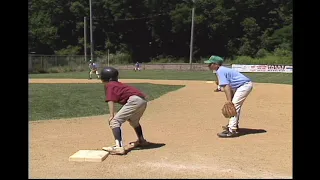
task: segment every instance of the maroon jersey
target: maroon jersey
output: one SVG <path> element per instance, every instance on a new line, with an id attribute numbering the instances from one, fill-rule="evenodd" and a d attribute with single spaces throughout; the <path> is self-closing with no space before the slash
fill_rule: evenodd
<path id="1" fill-rule="evenodd" d="M 132 86 L 127 85 L 120 82 L 115 81 L 111 81 L 105 86 L 106 90 L 106 102 L 111 101 L 124 105 L 126 103 L 130 96 L 131 96 L 135 95 L 140 97 L 145 98 L 145 96 L 141 91 L 136 88 Z"/>

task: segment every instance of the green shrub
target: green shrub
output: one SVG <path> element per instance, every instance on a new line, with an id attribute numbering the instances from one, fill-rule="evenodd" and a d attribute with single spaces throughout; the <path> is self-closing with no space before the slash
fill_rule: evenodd
<path id="1" fill-rule="evenodd" d="M 268 55 L 270 53 L 268 51 L 264 49 L 260 49 L 260 51 L 259 49 L 255 56 L 258 58 L 262 58 Z"/>
<path id="2" fill-rule="evenodd" d="M 269 55 L 262 58 L 253 58 L 246 56 L 238 56 L 235 60 L 231 61 L 226 61 L 226 63 L 239 64 L 245 64 L 250 65 L 248 64 L 259 65 L 292 65 L 292 57 L 288 56 L 283 56 Z"/>
<path id="3" fill-rule="evenodd" d="M 37 69 L 35 70 L 37 74 L 38 73 L 48 73 L 48 71 L 42 68 Z"/>
<path id="4" fill-rule="evenodd" d="M 109 62 L 113 64 L 125 64 L 132 63 L 132 59 L 130 54 L 118 52 L 115 54 L 110 54 L 109 57 Z M 104 57 L 106 60 L 107 62 L 107 56 L 104 56 Z"/>
<path id="5" fill-rule="evenodd" d="M 82 72 L 87 70 L 89 69 L 84 66 L 77 65 L 79 66 L 59 66 L 48 68 L 47 72 L 52 73 L 58 73 L 73 72 Z"/>
<path id="6" fill-rule="evenodd" d="M 168 55 L 170 56 L 166 56 L 161 55 L 157 56 L 158 57 L 152 59 L 150 63 L 185 63 L 186 61 L 185 59 L 181 58 L 176 58 L 172 56 Z"/>
<path id="7" fill-rule="evenodd" d="M 269 55 L 271 56 L 267 56 L 263 58 L 259 59 L 258 60 L 264 64 L 277 65 L 292 65 L 292 57 L 283 56 Z"/>
<path id="8" fill-rule="evenodd" d="M 50 73 L 61 73 L 61 71 L 59 71 L 59 67 L 51 67 L 53 68 L 49 68 L 48 71 Z"/>
<path id="9" fill-rule="evenodd" d="M 88 68 L 84 66 L 77 66 L 76 69 L 77 72 L 82 72 L 88 70 Z"/>
<path id="10" fill-rule="evenodd" d="M 286 49 L 282 48 L 277 48 L 274 50 L 274 54 L 275 56 L 284 57 L 292 57 L 292 52 Z"/>
<path id="11" fill-rule="evenodd" d="M 57 51 L 56 52 L 57 55 L 70 55 L 79 54 L 81 49 L 82 48 L 78 46 L 74 46 L 68 45 L 70 46 L 65 47 L 67 48 L 61 49 Z"/>

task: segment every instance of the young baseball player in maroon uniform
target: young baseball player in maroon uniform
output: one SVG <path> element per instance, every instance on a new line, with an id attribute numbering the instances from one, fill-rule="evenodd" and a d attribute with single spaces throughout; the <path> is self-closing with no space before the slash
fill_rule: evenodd
<path id="1" fill-rule="evenodd" d="M 147 101 L 144 94 L 136 88 L 120 82 L 118 81 L 118 77 L 119 73 L 117 69 L 111 67 L 107 67 L 101 70 L 100 76 L 101 80 L 105 85 L 106 99 L 108 103 L 110 113 L 109 124 L 114 136 L 115 140 L 115 146 L 103 147 L 102 149 L 109 152 L 112 154 L 122 155 L 126 153 L 122 140 L 121 126 L 124 122 L 128 121 L 135 131 L 138 138 L 137 142 L 130 142 L 131 147 L 144 146 L 148 145 L 148 142 L 144 139 L 142 129 L 139 121 L 145 110 L 147 106 Z M 114 104 L 117 103 L 124 105 L 116 114 Z"/>

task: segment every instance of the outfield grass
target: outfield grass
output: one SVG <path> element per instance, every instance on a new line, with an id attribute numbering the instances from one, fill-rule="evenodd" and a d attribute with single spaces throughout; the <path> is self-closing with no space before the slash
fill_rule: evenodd
<path id="1" fill-rule="evenodd" d="M 29 84 L 29 120 L 39 120 L 54 119 L 76 117 L 82 117 L 87 116 L 109 114 L 108 105 L 105 101 L 105 93 L 104 88 L 102 84 Z M 130 84 L 141 90 L 148 95 L 148 101 L 158 98 L 163 95 L 167 93 L 178 89 L 185 86 L 162 85 L 148 84 L 144 84 Z M 116 105 L 117 109 L 121 107 L 120 105 Z"/>
<path id="2" fill-rule="evenodd" d="M 208 71 L 188 71 L 156 70 L 147 70 L 139 72 L 135 72 L 131 70 L 122 70 L 119 77 L 121 81 L 121 79 L 153 79 L 176 80 L 201 80 L 205 81 L 216 80 L 216 79 L 212 72 Z M 292 73 L 242 73 L 252 79 L 253 82 L 267 83 L 288 84 L 292 84 Z M 88 72 L 74 72 L 72 73 L 62 73 L 40 74 L 30 74 L 29 77 L 32 78 L 61 78 L 84 79 L 88 79 Z M 95 75 L 92 76 L 95 78 Z"/>

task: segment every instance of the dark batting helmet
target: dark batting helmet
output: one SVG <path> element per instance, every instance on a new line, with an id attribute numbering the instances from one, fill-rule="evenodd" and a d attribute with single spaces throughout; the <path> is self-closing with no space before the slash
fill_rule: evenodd
<path id="1" fill-rule="evenodd" d="M 118 70 L 112 67 L 106 67 L 102 69 L 100 75 L 100 79 L 103 81 L 118 81 L 118 77 L 119 73 Z"/>

